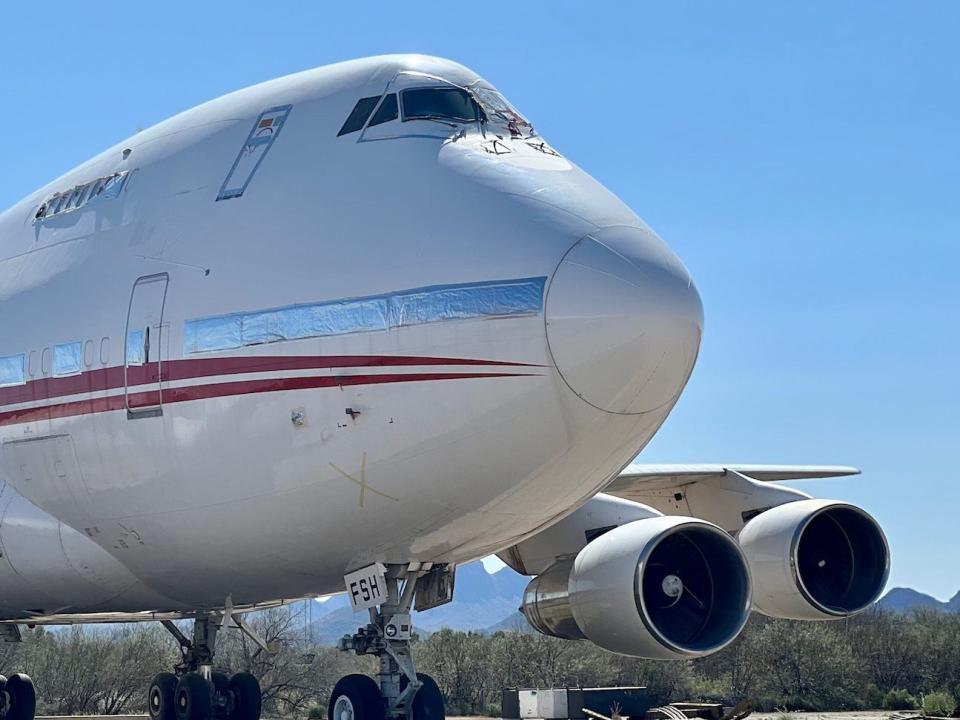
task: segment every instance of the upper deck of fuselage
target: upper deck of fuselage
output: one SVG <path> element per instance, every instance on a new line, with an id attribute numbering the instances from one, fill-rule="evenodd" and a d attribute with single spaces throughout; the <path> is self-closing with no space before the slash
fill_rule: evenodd
<path id="1" fill-rule="evenodd" d="M 126 155 L 132 158 L 130 167 L 142 168 L 181 150 L 196 140 L 186 131 L 216 124 L 246 123 L 272 105 L 295 105 L 340 95 L 347 96 L 350 105 L 364 93 L 383 93 L 398 72 L 409 71 L 442 78 L 456 85 L 468 85 L 482 80 L 477 74 L 459 63 L 437 57 L 415 54 L 394 54 L 346 61 L 288 75 L 229 93 L 180 113 L 125 139 L 32 192 L 0 214 L 0 260 L 21 251 L 16 245 L 15 236 L 30 226 L 41 203 L 55 193 L 116 171 L 125 165 Z M 330 113 L 331 139 L 346 117 L 339 104 Z"/>

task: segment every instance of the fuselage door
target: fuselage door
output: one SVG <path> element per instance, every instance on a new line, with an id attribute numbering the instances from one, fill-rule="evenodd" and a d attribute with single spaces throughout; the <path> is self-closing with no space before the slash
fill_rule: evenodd
<path id="1" fill-rule="evenodd" d="M 162 416 L 162 397 L 164 364 L 166 360 L 167 328 L 164 323 L 164 310 L 169 279 L 167 272 L 139 277 L 134 284 L 129 304 L 126 324 L 124 362 L 126 410 L 129 419 Z"/>

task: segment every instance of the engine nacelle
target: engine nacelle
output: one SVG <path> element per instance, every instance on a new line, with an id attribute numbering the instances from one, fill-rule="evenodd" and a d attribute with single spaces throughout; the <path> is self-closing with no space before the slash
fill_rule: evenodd
<path id="1" fill-rule="evenodd" d="M 611 530 L 588 543 L 574 558 L 557 562 L 528 584 L 521 609 L 533 627 L 544 634 L 569 639 L 586 639 L 613 653 L 656 659 L 691 658 L 719 651 L 741 632 L 751 607 L 751 581 L 748 567 L 740 547 L 725 531 L 710 523 L 694 518 L 658 516 L 630 522 Z"/>
<path id="2" fill-rule="evenodd" d="M 850 616 L 868 607 L 877 599 L 885 586 L 889 571 L 889 550 L 884 533 L 875 520 L 863 510 L 848 503 L 826 500 L 809 499 L 786 503 L 765 511 L 750 520 L 739 533 L 739 542 L 748 560 L 754 584 L 754 608 L 769 616 L 802 620 L 827 619 Z"/>

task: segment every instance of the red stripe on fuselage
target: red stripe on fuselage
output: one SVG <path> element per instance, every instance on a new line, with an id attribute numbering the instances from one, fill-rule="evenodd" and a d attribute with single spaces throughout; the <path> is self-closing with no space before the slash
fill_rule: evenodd
<path id="1" fill-rule="evenodd" d="M 225 357 L 169 360 L 162 363 L 162 380 L 168 382 L 221 375 L 347 367 L 398 367 L 443 365 L 543 367 L 538 365 L 490 360 L 455 358 L 404 356 L 361 356 L 273 356 Z M 91 392 L 101 392 L 123 388 L 125 384 L 123 365 L 83 372 L 74 376 L 33 380 L 23 385 L 0 389 L 0 406 L 32 402 Z M 159 382 L 156 363 L 148 366 L 129 367 L 127 371 L 131 387 Z"/>
<path id="2" fill-rule="evenodd" d="M 280 391 L 361 385 L 460 379 L 517 377 L 530 376 L 523 373 L 491 373 L 429 373 L 353 375 L 347 376 L 298 377 L 227 382 L 174 388 L 163 388 L 162 393 L 162 402 L 164 406 L 188 401 Z M 5 412 L 0 413 L 0 426 L 47 420 L 121 410 L 127 407 L 124 393 L 112 396 Z M 161 391 L 154 390 L 129 394 L 130 405 L 133 409 L 155 406 L 160 403 Z"/>

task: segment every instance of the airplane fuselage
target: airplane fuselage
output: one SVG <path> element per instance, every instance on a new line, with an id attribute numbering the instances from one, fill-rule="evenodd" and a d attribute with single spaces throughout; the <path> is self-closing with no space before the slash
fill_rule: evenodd
<path id="1" fill-rule="evenodd" d="M 462 65 L 420 56 L 395 56 L 345 63 L 272 81 L 202 105 L 128 139 L 38 191 L 0 216 L 0 615 L 3 619 L 50 613 L 187 609 L 251 603 L 339 591 L 345 571 L 373 562 L 463 562 L 505 548 L 574 510 L 620 471 L 654 435 L 678 398 L 696 359 L 702 320 L 699 299 L 686 271 L 664 243 L 621 201 L 526 128 L 498 127 L 492 118 L 461 123 L 406 116 L 402 92 L 411 88 L 490 88 Z M 398 117 L 337 136 L 362 97 L 383 105 L 392 93 L 400 98 Z"/>

